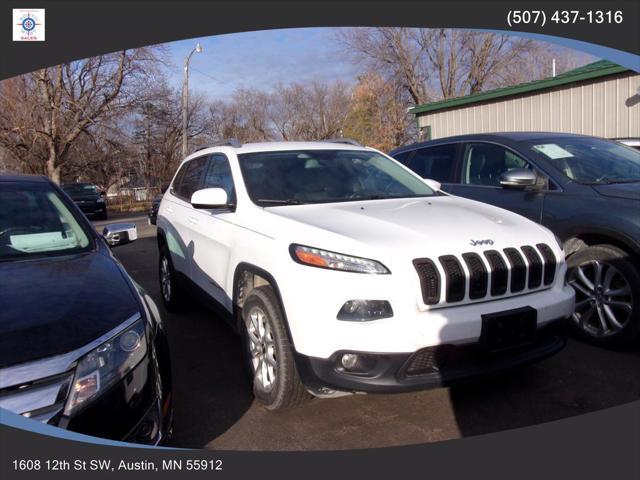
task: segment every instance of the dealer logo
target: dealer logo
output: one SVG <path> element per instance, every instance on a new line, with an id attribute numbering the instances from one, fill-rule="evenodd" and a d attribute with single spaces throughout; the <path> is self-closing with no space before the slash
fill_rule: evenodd
<path id="1" fill-rule="evenodd" d="M 13 41 L 45 41 L 45 9 L 13 9 Z"/>

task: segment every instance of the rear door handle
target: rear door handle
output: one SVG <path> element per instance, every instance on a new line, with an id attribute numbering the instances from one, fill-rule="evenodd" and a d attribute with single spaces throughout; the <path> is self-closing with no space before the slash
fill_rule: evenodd
<path id="1" fill-rule="evenodd" d="M 199 223 L 197 218 L 190 216 L 189 218 L 188 216 L 188 221 L 193 224 L 197 225 Z"/>

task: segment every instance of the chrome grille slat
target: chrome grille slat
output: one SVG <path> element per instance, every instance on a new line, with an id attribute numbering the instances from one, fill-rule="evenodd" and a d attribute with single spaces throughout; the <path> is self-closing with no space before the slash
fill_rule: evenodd
<path id="1" fill-rule="evenodd" d="M 507 292 L 509 271 L 506 263 L 500 253 L 495 250 L 484 251 L 485 257 L 489 263 L 491 271 L 491 295 L 496 296 L 503 295 Z"/>
<path id="2" fill-rule="evenodd" d="M 66 372 L 66 373 L 47 378 L 34 382 L 11 387 L 0 390 L 0 407 L 18 414 L 33 418 L 40 417 L 48 419 L 57 413 L 61 408 L 60 404 L 64 405 L 64 401 L 66 400 L 73 377 L 73 372 Z"/>
<path id="3" fill-rule="evenodd" d="M 464 253 L 462 256 L 469 270 L 470 275 L 469 282 L 469 299 L 475 299 L 483 298 L 487 295 L 488 279 L 488 272 L 480 256 L 476 253 Z"/>
<path id="4" fill-rule="evenodd" d="M 543 282 L 545 286 L 552 284 L 554 280 L 557 263 L 555 256 L 552 250 L 548 245 L 539 242 L 536 246 L 542 255 L 544 263 Z"/>
<path id="5" fill-rule="evenodd" d="M 441 282 L 440 275 L 436 266 L 432 260 L 424 258 L 422 259 L 417 259 L 413 261 L 416 270 L 420 279 L 423 302 L 428 305 L 438 304 L 440 297 Z"/>
<path id="6" fill-rule="evenodd" d="M 527 266 L 522 256 L 516 248 L 504 248 L 504 252 L 510 264 L 511 276 L 511 282 L 510 289 L 512 293 L 523 291 L 526 285 Z"/>
<path id="7" fill-rule="evenodd" d="M 466 276 L 462 267 L 458 259 L 453 255 L 439 256 L 439 261 L 444 269 L 446 278 L 446 301 L 449 303 L 461 301 L 465 298 L 466 291 Z"/>
<path id="8" fill-rule="evenodd" d="M 542 270 L 543 272 L 542 260 L 537 251 L 532 246 L 527 245 L 520 247 L 525 256 L 529 265 L 528 268 L 528 288 L 533 289 L 538 288 L 542 282 Z"/>

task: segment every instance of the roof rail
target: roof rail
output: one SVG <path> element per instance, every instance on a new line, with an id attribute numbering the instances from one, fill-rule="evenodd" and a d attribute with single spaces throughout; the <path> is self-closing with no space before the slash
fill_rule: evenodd
<path id="1" fill-rule="evenodd" d="M 202 146 L 194 151 L 199 151 L 205 149 L 218 146 L 230 146 L 236 148 L 242 148 L 242 143 L 238 139 L 234 138 L 230 138 L 226 139 L 220 140 L 208 145 Z"/>
<path id="2" fill-rule="evenodd" d="M 355 146 L 362 147 L 363 145 L 357 141 L 349 138 L 335 138 L 331 139 L 327 139 L 321 140 L 322 142 L 346 144 Z"/>

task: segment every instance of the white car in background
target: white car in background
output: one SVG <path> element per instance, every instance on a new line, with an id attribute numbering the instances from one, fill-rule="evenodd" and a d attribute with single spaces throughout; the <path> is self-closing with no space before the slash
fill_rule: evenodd
<path id="1" fill-rule="evenodd" d="M 270 410 L 295 405 L 310 395 L 329 396 L 360 392 L 400 392 L 450 384 L 494 373 L 549 356 L 566 345 L 561 321 L 574 312 L 574 290 L 565 284 L 566 267 L 561 246 L 550 231 L 516 214 L 489 205 L 444 194 L 435 181 L 425 181 L 382 152 L 342 139 L 331 142 L 288 142 L 244 144 L 230 140 L 192 154 L 184 160 L 162 200 L 157 217 L 161 289 L 165 307 L 174 312 L 184 305 L 186 293 L 199 294 L 214 303 L 242 336 L 256 397 Z"/>

